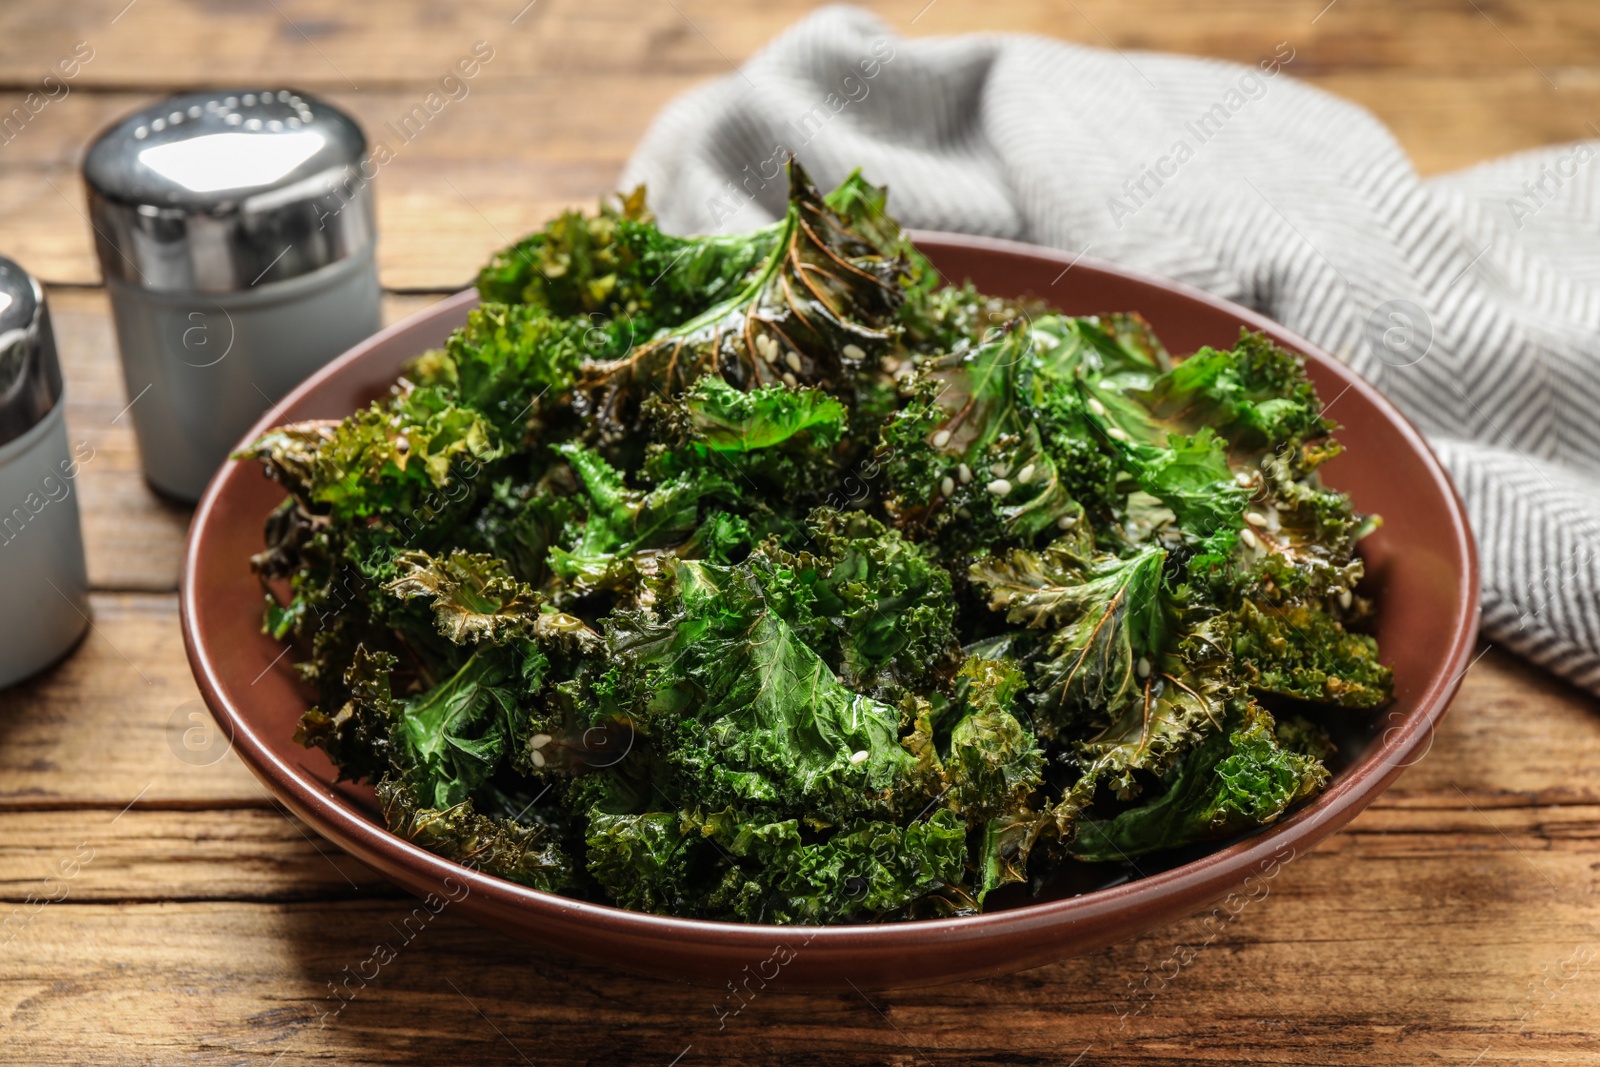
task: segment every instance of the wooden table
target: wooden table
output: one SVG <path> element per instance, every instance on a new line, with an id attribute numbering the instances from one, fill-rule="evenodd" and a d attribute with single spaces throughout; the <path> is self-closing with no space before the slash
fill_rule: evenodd
<path id="1" fill-rule="evenodd" d="M 94 630 L 69 661 L 0 700 L 0 930 L 1 1062 L 264 1064 L 402 1062 L 697 1064 L 701 1062 L 1051 1064 L 1596 1062 L 1600 1001 L 1600 727 L 1596 703 L 1493 650 L 1477 662 L 1430 753 L 1349 829 L 1293 864 L 1175 975 L 1174 954 L 1203 940 L 1197 917 L 1089 957 L 991 981 L 906 993 L 824 996 L 769 991 L 719 1028 L 715 992 L 653 983 L 540 956 L 447 912 L 341 1010 L 329 987 L 394 934 L 409 899 L 283 814 L 232 754 L 184 748 L 197 698 L 180 645 L 175 591 L 186 511 L 158 501 L 141 482 L 106 307 L 83 218 L 76 160 L 92 132 L 154 93 L 219 82 L 287 83 L 330 95 L 374 130 L 404 113 L 478 39 L 496 50 L 482 76 L 383 171 L 378 181 L 387 315 L 398 318 L 463 285 L 488 252 L 565 205 L 588 203 L 609 186 L 652 113 L 673 94 L 728 69 L 810 6 L 793 0 L 522 1 L 115 0 L 8 1 L 0 11 L 0 82 L 7 111 L 80 39 L 95 51 L 70 88 L 0 149 L 0 245 L 47 281 L 67 376 L 71 435 L 95 450 L 78 483 L 94 587 Z M 1086 42 L 1254 59 L 1285 39 L 1298 49 L 1293 74 L 1364 103 L 1388 122 L 1426 173 L 1522 148 L 1592 135 L 1600 115 L 1600 9 L 1590 0 L 1232 0 L 1199 8 L 1185 0 L 1021 0 L 1015 3 L 899 0 L 877 6 L 902 33 L 1029 30 Z"/>

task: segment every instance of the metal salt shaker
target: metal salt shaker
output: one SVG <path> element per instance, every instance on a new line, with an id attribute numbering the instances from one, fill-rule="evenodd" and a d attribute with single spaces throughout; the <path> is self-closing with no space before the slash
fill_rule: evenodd
<path id="1" fill-rule="evenodd" d="M 365 138 L 353 119 L 316 97 L 287 90 L 250 90 L 181 93 L 129 116 L 100 134 L 85 157 L 84 174 L 98 253 L 113 310 L 130 408 L 147 480 L 157 489 L 179 499 L 194 501 L 252 423 L 304 378 L 380 327 L 380 296 L 375 263 L 375 225 Z"/>
<path id="2" fill-rule="evenodd" d="M 82 463 L 93 456 L 85 444 L 76 454 L 69 447 L 63 412 L 63 382 L 44 294 L 37 281 L 13 261 L 0 256 L 0 599 L 0 688 L 40 671 L 61 657 L 79 640 L 89 624 L 88 584 L 75 485 Z"/>

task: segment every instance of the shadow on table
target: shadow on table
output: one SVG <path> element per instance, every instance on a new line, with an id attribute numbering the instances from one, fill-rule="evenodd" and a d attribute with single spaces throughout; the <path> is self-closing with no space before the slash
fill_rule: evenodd
<path id="1" fill-rule="evenodd" d="M 900 992 L 793 993 L 783 990 L 781 976 L 763 987 L 758 977 L 733 990 L 689 986 L 630 976 L 598 966 L 539 954 L 444 908 L 434 916 L 423 902 L 405 898 L 287 906 L 280 921 L 292 969 L 277 979 L 292 995 L 289 1004 L 241 1021 L 238 1041 L 270 1057 L 285 1051 L 283 1065 L 334 1055 L 341 1062 L 435 1061 L 498 1064 L 638 1063 L 666 1065 L 732 1061 L 816 1063 L 926 1062 L 958 1055 L 959 1063 L 1070 1063 L 1089 1043 L 1128 1039 L 1105 993 L 1127 963 L 1119 949 L 1005 978 Z"/>
<path id="2" fill-rule="evenodd" d="M 1380 1046 L 1397 1055 L 1405 1034 L 1420 1028 L 1431 1034 L 1430 1047 L 1465 1047 L 1488 1033 L 1516 1036 L 1503 1008 L 1514 981 L 1492 939 L 1460 939 L 1452 945 L 1450 972 L 1431 972 L 1422 958 L 1396 957 L 1394 938 L 1370 937 L 1349 916 L 1383 905 L 1363 898 L 1360 847 L 1339 836 L 1263 899 L 1221 923 L 1204 924 L 1211 911 L 1093 955 L 1001 978 L 898 992 L 792 993 L 780 981 L 719 989 L 670 984 L 541 954 L 443 908 L 436 915 L 409 897 L 286 905 L 280 920 L 287 972 L 263 977 L 286 1003 L 241 1021 L 230 1040 L 283 1067 L 304 1061 L 517 1064 L 692 1064 L 712 1062 L 835 1064 L 1193 1064 L 1202 1049 L 1210 1059 L 1268 1059 L 1274 1062 L 1368 1062 Z M 1387 910 L 1436 915 L 1423 880 L 1417 898 L 1390 901 Z M 1502 881 L 1496 870 L 1458 876 L 1457 889 L 1476 877 L 1487 894 Z M 1414 989 L 1432 1006 L 1421 1016 L 1410 999 L 1390 995 L 1398 983 Z"/>

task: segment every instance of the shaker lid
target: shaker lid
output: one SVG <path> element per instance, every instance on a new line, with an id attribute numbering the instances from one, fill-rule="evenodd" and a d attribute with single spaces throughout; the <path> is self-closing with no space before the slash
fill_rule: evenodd
<path id="1" fill-rule="evenodd" d="M 181 93 L 133 113 L 101 133 L 90 147 L 83 166 L 101 264 L 107 275 L 152 290 L 228 292 L 295 277 L 367 249 L 372 243 L 371 166 L 365 163 L 366 139 L 353 119 L 320 98 L 286 89 L 239 90 Z"/>
<path id="2" fill-rule="evenodd" d="M 0 255 L 0 448 L 25 434 L 52 411 L 62 394 L 62 377 L 44 295 L 37 281 L 14 261 Z"/>

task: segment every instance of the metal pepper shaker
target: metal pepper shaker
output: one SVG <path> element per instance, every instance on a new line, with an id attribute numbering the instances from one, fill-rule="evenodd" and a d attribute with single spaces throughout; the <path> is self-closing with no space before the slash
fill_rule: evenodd
<path id="1" fill-rule="evenodd" d="M 0 687 L 7 686 L 55 662 L 74 645 L 89 625 L 88 584 L 75 485 L 84 455 L 70 451 L 63 413 L 63 382 L 44 294 L 36 280 L 12 260 L 0 256 L 0 598 Z"/>
<path id="2" fill-rule="evenodd" d="M 194 501 L 250 425 L 305 377 L 380 327 L 380 296 L 375 265 L 375 225 L 370 184 L 376 168 L 366 157 L 366 139 L 354 120 L 321 99 L 288 90 L 240 90 L 181 93 L 131 115 L 101 133 L 85 156 L 84 175 L 98 254 L 113 310 L 130 407 L 146 477 L 155 488 L 180 499 Z"/>

